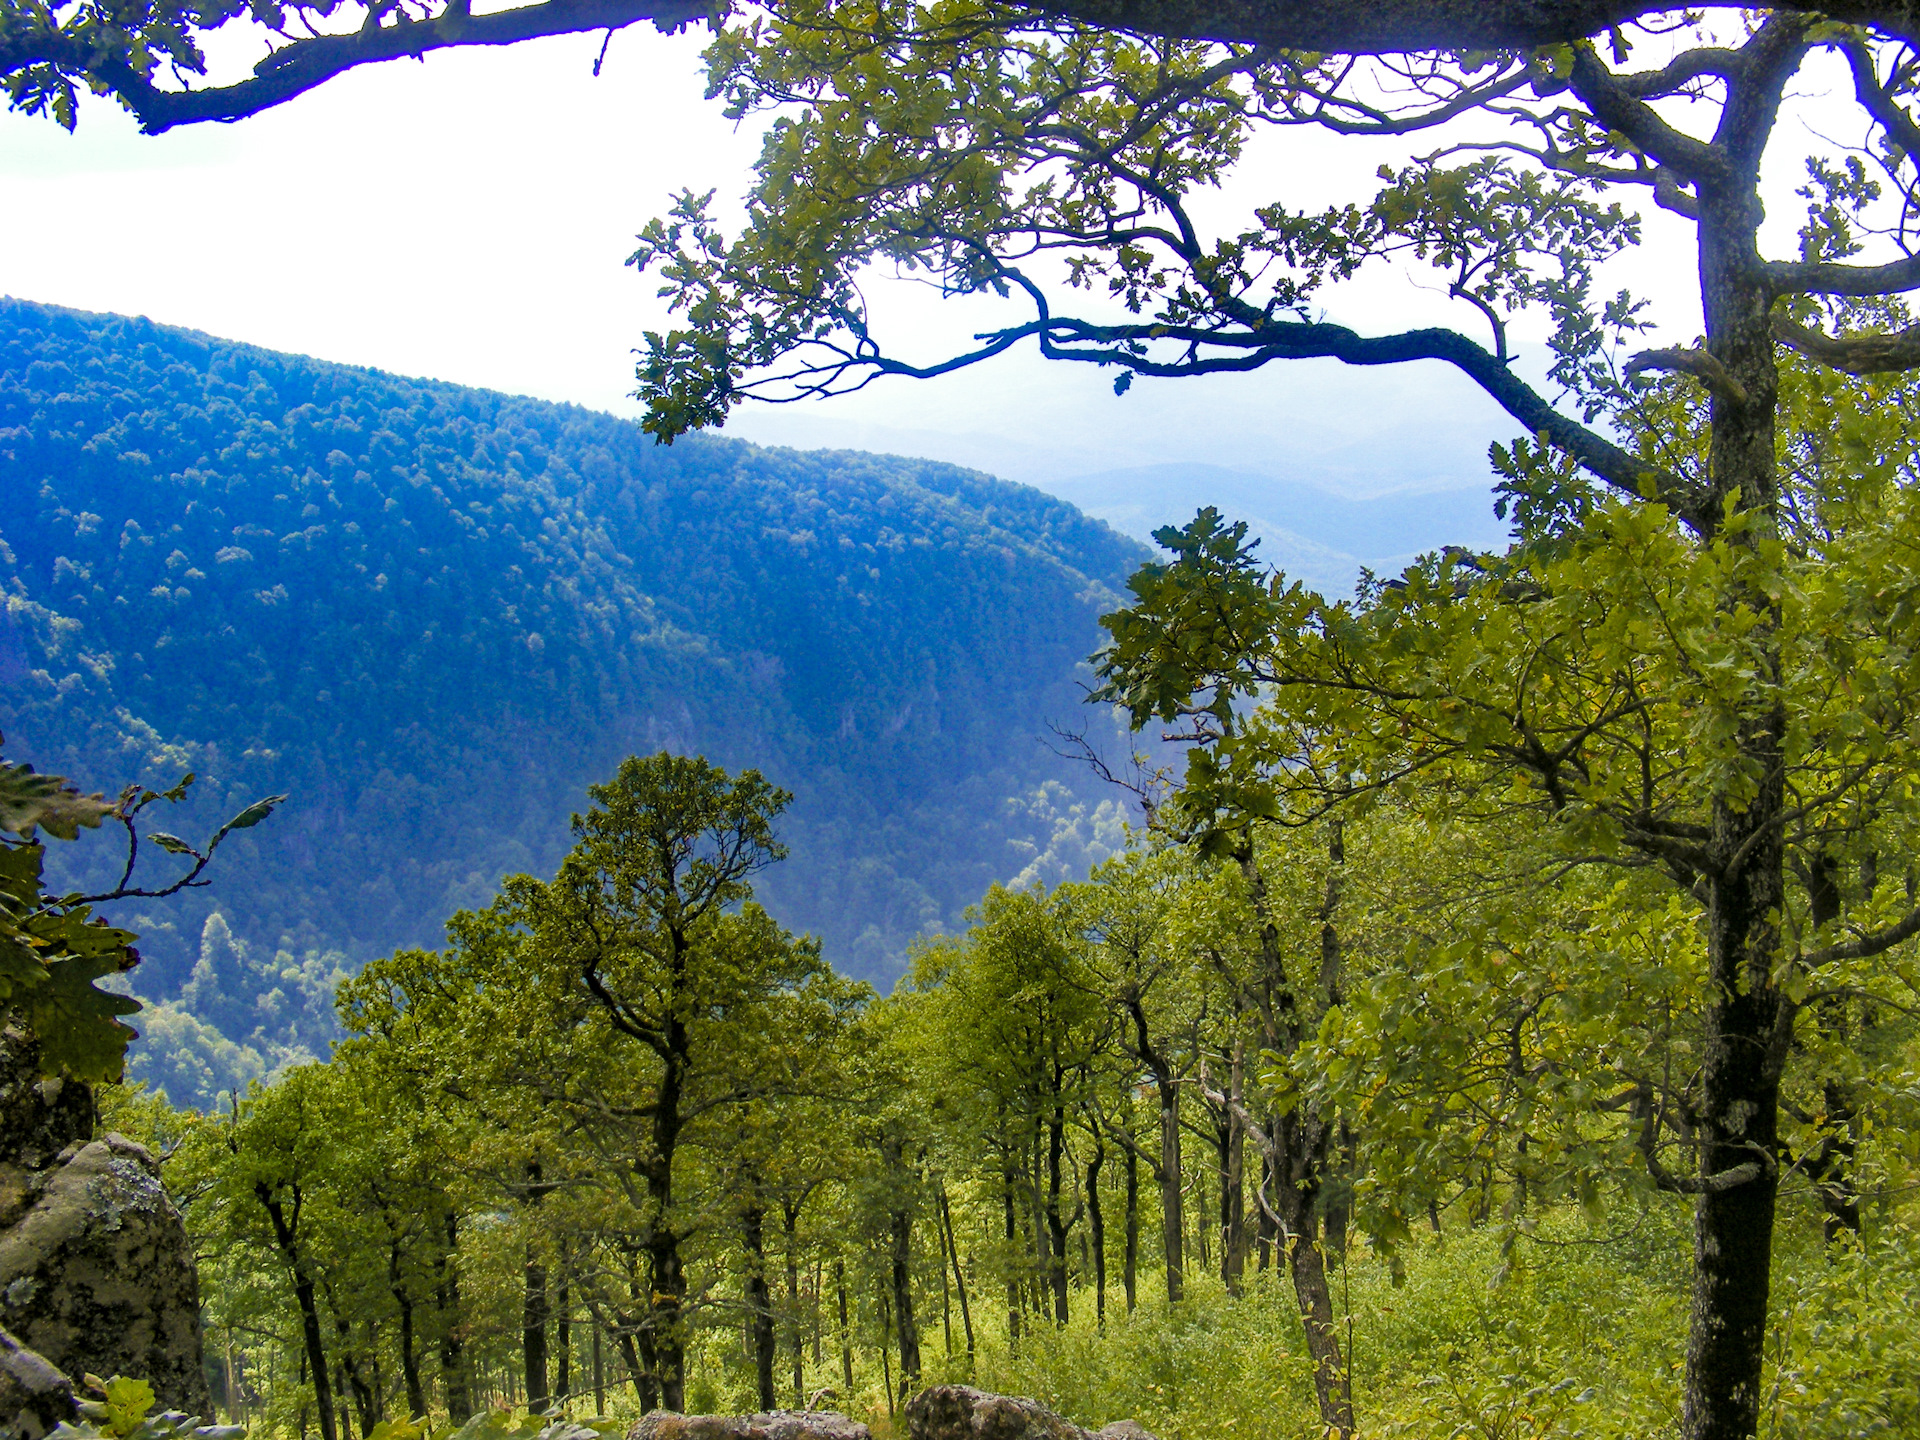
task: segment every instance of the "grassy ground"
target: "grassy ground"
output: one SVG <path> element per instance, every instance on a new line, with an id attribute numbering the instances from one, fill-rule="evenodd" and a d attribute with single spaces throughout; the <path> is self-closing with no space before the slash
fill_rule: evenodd
<path id="1" fill-rule="evenodd" d="M 1394 1267 L 1358 1247 L 1335 1282 L 1342 1335 L 1351 1347 L 1354 1399 L 1361 1436 L 1471 1437 L 1475 1440 L 1648 1440 L 1676 1432 L 1690 1248 L 1684 1207 L 1598 1234 L 1573 1214 L 1551 1215 L 1505 1250 L 1493 1230 L 1463 1231 L 1407 1247 Z M 1033 1396 L 1087 1426 L 1132 1417 L 1166 1440 L 1308 1440 L 1321 1434 L 1293 1296 L 1282 1275 L 1257 1275 L 1239 1300 L 1228 1300 L 1216 1279 L 1199 1279 L 1181 1306 L 1146 1301 L 1129 1317 L 1114 1292 L 1104 1330 L 1095 1325 L 1091 1297 L 1082 1294 L 1067 1328 L 1044 1327 L 1013 1353 L 996 1340 L 982 1345 L 970 1378 L 963 1359 L 945 1360 L 936 1321 L 927 1331 L 935 1378 L 967 1379 L 987 1389 Z M 1864 1435 L 1920 1435 L 1920 1239 L 1891 1217 L 1870 1227 L 1865 1250 L 1830 1256 L 1811 1217 L 1782 1226 L 1762 1435 L 1770 1440 L 1847 1440 Z"/>

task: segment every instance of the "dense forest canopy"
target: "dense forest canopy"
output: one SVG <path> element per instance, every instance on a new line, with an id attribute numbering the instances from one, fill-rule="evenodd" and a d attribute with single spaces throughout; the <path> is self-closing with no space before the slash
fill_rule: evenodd
<path id="1" fill-rule="evenodd" d="M 769 885 L 787 923 L 819 935 L 841 969 L 890 977 L 916 932 L 951 924 L 984 884 L 1039 861 L 1094 782 L 1052 753 L 1047 723 L 1085 724 L 1081 666 L 1137 548 L 1040 493 L 939 465 L 698 441 L 666 451 L 611 416 L 267 353 L 145 323 L 8 302 L 0 306 L 0 485 L 18 501 L 0 521 L 5 599 L 0 714 L 11 755 L 100 786 L 200 776 L 190 798 L 212 820 L 269 792 L 296 796 L 275 823 L 230 841 L 216 889 L 123 914 L 149 958 L 138 983 L 241 1042 L 256 1032 L 323 1048 L 336 974 L 398 943 L 436 943 L 445 914 L 488 893 L 501 875 L 551 864 L 583 787 L 628 751 L 681 746 L 764 767 L 798 795 L 785 832 L 796 858 Z M 55 855 L 109 866 L 106 846 Z"/>
<path id="2" fill-rule="evenodd" d="M 203 1259 L 210 1378 L 222 1412 L 263 1436 L 388 1437 L 411 1418 L 533 1432 L 538 1414 L 632 1418 L 662 1405 L 703 1413 L 831 1404 L 885 1427 L 924 1385 L 954 1379 L 1039 1397 L 1090 1426 L 1129 1416 L 1163 1437 L 1469 1434 L 1631 1440 L 1673 1432 L 1681 1407 L 1689 1199 L 1655 1185 L 1640 1148 L 1646 1110 L 1609 1102 L 1623 1073 L 1696 1054 L 1704 1016 L 1686 997 L 1700 942 L 1655 876 L 1552 874 L 1518 823 L 1490 845 L 1478 817 L 1385 806 L 1332 827 L 1266 827 L 1237 855 L 1179 841 L 1177 796 L 1159 826 L 1080 882 L 985 892 L 963 932 L 929 939 L 891 996 L 835 975 L 752 896 L 777 868 L 785 795 L 759 775 L 665 754 L 629 757 L 599 786 L 554 872 L 510 877 L 484 906 L 452 916 L 445 945 L 382 956 L 341 989 L 345 1042 L 330 1063 L 299 1066 L 204 1116 L 124 1088 L 103 1091 L 107 1122 L 161 1149 Z M 1859 1024 L 1851 1067 L 1824 1042 L 1796 1061 L 1793 1094 L 1846 1093 L 1847 1125 L 1797 1127 L 1782 1202 L 1764 1434 L 1810 1440 L 1902 1433 L 1919 1421 L 1920 1349 L 1907 1318 L 1920 1286 L 1908 1064 L 1913 1017 L 1890 1009 Z"/>

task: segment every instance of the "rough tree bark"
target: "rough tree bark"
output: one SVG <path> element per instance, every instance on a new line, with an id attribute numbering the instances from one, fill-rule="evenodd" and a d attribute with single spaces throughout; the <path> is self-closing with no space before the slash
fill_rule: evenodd
<path id="1" fill-rule="evenodd" d="M 757 1387 L 757 1403 L 761 1411 L 772 1411 L 777 1403 L 775 1380 L 776 1341 L 771 1292 L 766 1279 L 766 1258 L 764 1238 L 765 1211 L 755 1204 L 744 1209 L 741 1216 L 741 1242 L 748 1263 L 744 1286 L 744 1303 L 748 1312 Z"/>

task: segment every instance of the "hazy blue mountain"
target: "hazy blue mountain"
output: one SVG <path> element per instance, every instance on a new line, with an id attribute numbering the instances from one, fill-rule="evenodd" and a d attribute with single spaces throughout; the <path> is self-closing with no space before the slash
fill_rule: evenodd
<path id="1" fill-rule="evenodd" d="M 294 797 L 271 822 L 235 837 L 211 889 L 121 916 L 144 934 L 149 1069 L 183 1100 L 326 1040 L 333 980 L 376 952 L 435 941 L 450 909 L 487 900 L 502 873 L 550 870 L 567 844 L 567 817 L 624 753 L 670 747 L 761 770 L 797 795 L 785 829 L 794 857 L 763 877 L 763 897 L 785 924 L 818 934 L 840 968 L 886 981 L 915 933 L 952 924 L 992 879 L 1061 877 L 1117 840 L 1118 806 L 1049 749 L 1049 724 L 1113 726 L 1081 702 L 1084 662 L 1143 549 L 1054 497 L 946 465 L 849 453 L 799 453 L 698 436 L 662 450 L 626 421 L 567 407 L 283 355 L 137 320 L 0 300 L 0 715 L 9 753 L 105 788 L 198 773 L 191 803 L 165 825 L 189 834 L 269 791 Z M 104 878 L 112 845 L 97 836 L 66 856 L 76 874 Z"/>
<path id="2" fill-rule="evenodd" d="M 1362 566 L 1381 574 L 1394 574 L 1419 554 L 1452 544 L 1472 549 L 1502 549 L 1508 541 L 1506 524 L 1494 518 L 1492 488 L 1397 491 L 1363 497 L 1337 493 L 1310 483 L 1203 464 L 1162 464 L 1096 473 L 1048 482 L 1048 491 L 1125 534 L 1150 544 L 1154 528 L 1183 523 L 1201 506 L 1214 505 L 1232 520 L 1245 520 L 1262 542 L 1258 553 L 1263 560 L 1336 599 L 1351 592 Z"/>

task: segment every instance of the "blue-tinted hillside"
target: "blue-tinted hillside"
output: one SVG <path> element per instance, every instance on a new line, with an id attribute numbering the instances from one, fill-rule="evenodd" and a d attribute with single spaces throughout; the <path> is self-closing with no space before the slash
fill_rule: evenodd
<path id="1" fill-rule="evenodd" d="M 402 943 L 433 942 L 449 909 L 485 900 L 503 872 L 550 869 L 565 845 L 567 815 L 626 752 L 671 747 L 760 768 L 799 797 L 786 830 L 795 857 L 766 877 L 762 892 L 786 924 L 820 934 L 836 965 L 883 979 L 917 930 L 952 922 L 990 879 L 1020 872 L 1057 819 L 1009 803 L 1054 780 L 1091 792 L 1045 745 L 1048 721 L 1085 724 L 1080 668 L 1141 549 L 1040 492 L 930 462 L 782 451 L 700 436 L 662 450 L 626 422 L 597 413 L 269 352 L 140 321 L 0 300 L 0 717 L 10 752 L 101 787 L 198 771 L 199 820 L 272 790 L 295 798 L 270 824 L 235 838 L 212 891 L 128 918 L 149 937 L 142 992 L 185 999 L 231 1038 L 248 1034 L 275 1005 L 298 1011 L 331 970 Z"/>

